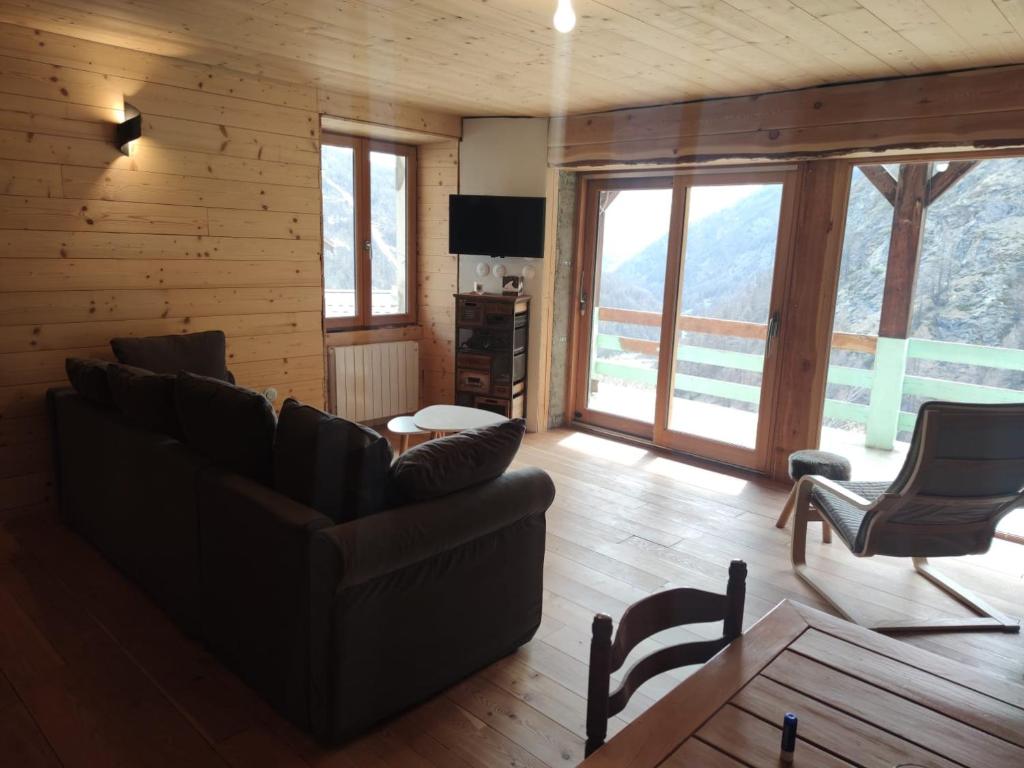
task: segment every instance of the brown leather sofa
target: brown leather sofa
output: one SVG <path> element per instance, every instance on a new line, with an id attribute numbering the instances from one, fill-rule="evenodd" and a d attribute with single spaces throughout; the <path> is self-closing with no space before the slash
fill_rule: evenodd
<path id="1" fill-rule="evenodd" d="M 493 480 L 431 501 L 388 509 L 341 524 L 255 480 L 227 470 L 180 440 L 135 426 L 114 408 L 90 402 L 69 388 L 48 392 L 61 517 L 152 596 L 187 633 L 197 638 L 286 717 L 328 742 L 343 740 L 429 697 L 530 640 L 540 623 L 546 511 L 555 496 L 548 474 L 536 469 L 510 471 Z"/>

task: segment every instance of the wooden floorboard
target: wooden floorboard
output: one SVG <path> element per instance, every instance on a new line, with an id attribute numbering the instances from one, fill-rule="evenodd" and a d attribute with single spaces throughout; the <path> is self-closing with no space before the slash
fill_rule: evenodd
<path id="1" fill-rule="evenodd" d="M 542 466 L 554 477 L 559 494 L 549 513 L 543 623 L 531 643 L 443 694 L 340 749 L 326 749 L 279 717 L 195 642 L 181 634 L 154 604 L 86 543 L 36 508 L 0 520 L 0 764 L 35 766 L 77 765 L 314 766 L 325 768 L 475 768 L 481 766 L 570 766 L 582 760 L 589 628 L 595 611 L 617 617 L 629 603 L 656 590 L 682 585 L 723 590 L 730 558 L 743 558 L 749 565 L 746 627 L 785 597 L 826 608 L 789 569 L 789 534 L 772 525 L 787 489 L 736 473 L 716 472 L 583 433 L 560 430 L 527 438 L 516 464 Z M 914 575 L 907 563 L 889 559 L 856 560 L 838 543 L 823 545 L 816 529 L 811 535 L 810 562 L 869 618 L 926 617 L 964 613 L 952 600 Z M 1011 615 L 1024 615 L 1024 548 L 998 541 L 988 555 L 954 560 L 946 566 L 950 574 Z M 1020 635 L 950 633 L 904 638 L 913 645 L 1024 681 L 1024 642 Z M 678 671 L 647 683 L 608 728 L 613 734 L 686 676 Z M 699 626 L 669 631 L 645 643 L 638 652 L 671 642 L 711 636 L 712 627 Z"/>

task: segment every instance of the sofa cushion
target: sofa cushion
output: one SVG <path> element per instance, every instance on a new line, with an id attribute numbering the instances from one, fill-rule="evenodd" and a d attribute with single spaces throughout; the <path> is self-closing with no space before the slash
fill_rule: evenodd
<path id="1" fill-rule="evenodd" d="M 260 393 L 213 378 L 182 371 L 178 373 L 174 389 L 175 407 L 185 443 L 204 456 L 224 468 L 265 484 L 271 482 L 273 448 L 276 418 L 270 402 Z"/>
<path id="2" fill-rule="evenodd" d="M 463 432 L 417 445 L 398 458 L 390 471 L 390 486 L 398 501 L 409 503 L 434 499 L 495 478 L 504 473 L 517 453 L 525 432 L 525 421 L 517 419 Z"/>
<path id="3" fill-rule="evenodd" d="M 167 374 L 158 374 L 129 365 L 109 364 L 105 370 L 112 401 L 116 408 L 135 426 L 180 438 L 181 431 L 176 415 L 174 400 L 175 377 Z"/>
<path id="4" fill-rule="evenodd" d="M 110 388 L 107 377 L 107 368 L 110 364 L 106 361 L 95 359 L 67 358 L 65 362 L 65 368 L 69 381 L 76 392 L 87 400 L 97 405 L 109 407 L 113 404 Z"/>
<path id="5" fill-rule="evenodd" d="M 175 374 L 181 370 L 234 383 L 226 367 L 226 344 L 224 332 L 217 330 L 203 332 L 146 337 L 124 337 L 112 339 L 110 345 L 119 362 L 161 373 Z"/>
<path id="6" fill-rule="evenodd" d="M 290 398 L 282 405 L 274 448 L 274 486 L 276 490 L 316 510 L 338 522 L 346 522 L 378 511 L 383 507 L 388 473 L 392 458 L 391 446 L 386 439 L 370 428 L 324 412 Z"/>

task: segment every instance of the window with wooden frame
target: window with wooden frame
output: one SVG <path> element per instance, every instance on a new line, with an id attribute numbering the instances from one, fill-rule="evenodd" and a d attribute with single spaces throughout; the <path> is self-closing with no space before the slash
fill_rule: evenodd
<path id="1" fill-rule="evenodd" d="M 383 326 L 415 322 L 416 252 L 415 225 L 416 147 L 358 137 L 324 134 L 322 141 L 322 165 L 324 305 L 326 326 L 329 331 Z"/>

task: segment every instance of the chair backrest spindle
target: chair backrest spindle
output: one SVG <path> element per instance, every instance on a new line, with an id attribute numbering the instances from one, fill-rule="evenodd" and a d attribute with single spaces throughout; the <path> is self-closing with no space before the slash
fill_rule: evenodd
<path id="1" fill-rule="evenodd" d="M 742 560 L 734 560 L 730 564 L 726 598 L 726 614 L 724 618 L 723 636 L 730 641 L 739 637 L 742 632 L 742 627 L 745 599 L 745 583 L 747 572 L 747 565 Z"/>
<path id="2" fill-rule="evenodd" d="M 611 652 L 612 620 L 608 615 L 598 614 L 593 618 L 587 701 L 588 701 L 586 726 L 587 735 L 586 752 L 587 756 L 603 743 L 607 735 L 608 707 L 611 667 Z"/>

